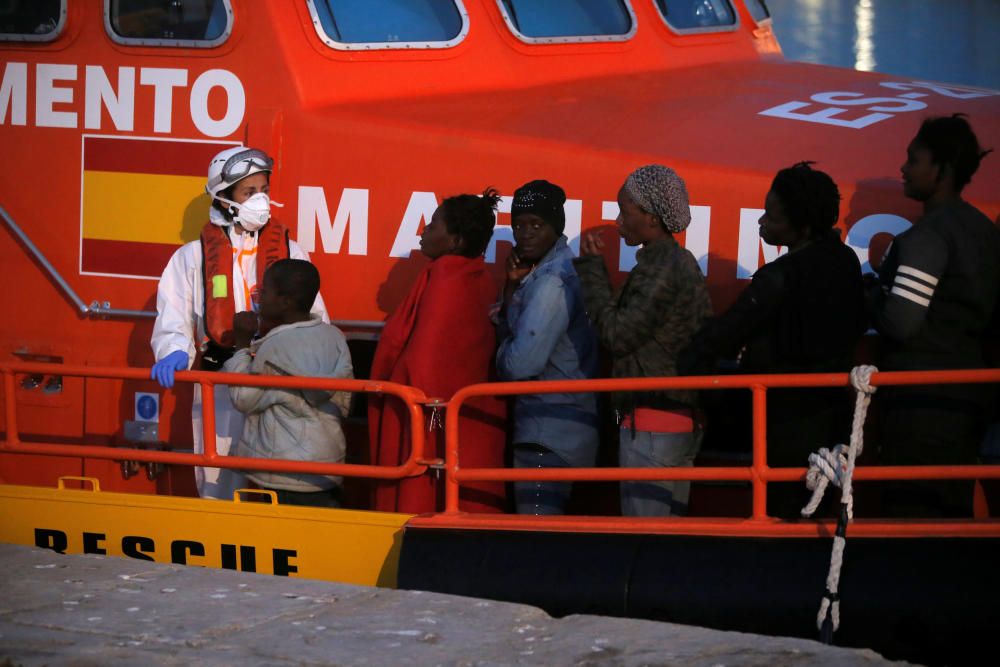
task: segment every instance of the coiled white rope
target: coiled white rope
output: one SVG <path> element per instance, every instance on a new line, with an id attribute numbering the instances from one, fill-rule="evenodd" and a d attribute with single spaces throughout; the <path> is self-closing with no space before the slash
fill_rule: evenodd
<path id="1" fill-rule="evenodd" d="M 801 511 L 802 517 L 809 517 L 816 511 L 829 484 L 833 484 L 841 489 L 841 509 L 831 554 L 831 561 L 826 583 L 826 588 L 817 617 L 817 626 L 821 633 L 821 639 L 829 644 L 832 640 L 832 635 L 839 627 L 840 617 L 838 587 L 846 540 L 847 525 L 853 518 L 852 479 L 856 460 L 863 450 L 863 430 L 871 398 L 876 389 L 870 385 L 870 376 L 878 370 L 873 366 L 858 366 L 851 370 L 850 381 L 857 394 L 849 445 L 839 444 L 832 449 L 822 448 L 817 452 L 809 455 L 809 468 L 806 480 L 807 488 L 813 491 L 811 499 Z M 832 624 L 825 627 L 828 615 Z"/>

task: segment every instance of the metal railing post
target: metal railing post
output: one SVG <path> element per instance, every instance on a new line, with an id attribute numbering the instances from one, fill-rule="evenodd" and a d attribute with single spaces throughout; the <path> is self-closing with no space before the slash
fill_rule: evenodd
<path id="1" fill-rule="evenodd" d="M 212 462 L 218 457 L 216 448 L 217 444 L 216 439 L 216 421 L 214 387 L 214 383 L 202 379 L 199 383 L 202 395 L 203 445 L 203 455 L 208 462 Z"/>
<path id="2" fill-rule="evenodd" d="M 5 367 L 3 370 L 4 394 L 6 425 L 6 444 L 10 446 L 16 445 L 20 442 L 18 433 L 17 422 L 16 398 L 15 394 L 16 388 L 14 370 Z"/>
<path id="3" fill-rule="evenodd" d="M 767 519 L 766 501 L 767 497 L 767 481 L 765 476 L 767 468 L 767 451 L 766 394 L 767 388 L 760 384 L 753 384 L 752 390 L 752 519 L 757 520 Z"/>
<path id="4" fill-rule="evenodd" d="M 455 395 L 449 401 L 448 407 L 445 411 L 445 514 L 454 514 L 459 512 L 460 485 L 456 475 L 459 465 L 459 449 L 458 444 L 459 422 L 459 414 L 463 401 L 462 397 Z"/>
<path id="5" fill-rule="evenodd" d="M 410 439 L 411 453 L 407 461 L 403 462 L 401 465 L 425 471 L 424 462 L 428 458 L 426 453 L 429 429 L 425 428 L 424 401 L 412 396 L 398 396 L 398 399 L 403 401 L 409 414 L 410 420 L 411 437 Z"/>

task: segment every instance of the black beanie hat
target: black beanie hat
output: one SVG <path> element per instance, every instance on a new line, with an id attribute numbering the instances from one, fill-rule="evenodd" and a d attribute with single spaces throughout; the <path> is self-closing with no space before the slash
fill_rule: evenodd
<path id="1" fill-rule="evenodd" d="M 534 180 L 522 186 L 515 191 L 511 209 L 511 219 L 521 214 L 535 214 L 552 226 L 558 234 L 562 234 L 565 227 L 565 214 L 563 206 L 566 200 L 565 192 L 561 187 L 544 180 Z"/>

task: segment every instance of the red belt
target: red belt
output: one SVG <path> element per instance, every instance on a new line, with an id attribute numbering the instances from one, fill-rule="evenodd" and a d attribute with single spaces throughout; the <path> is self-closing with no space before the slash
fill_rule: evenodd
<path id="1" fill-rule="evenodd" d="M 639 407 L 631 413 L 625 415 L 621 423 L 622 428 L 632 429 L 634 420 L 634 429 L 638 431 L 668 433 L 688 433 L 693 431 L 694 422 L 691 409 L 663 410 Z"/>

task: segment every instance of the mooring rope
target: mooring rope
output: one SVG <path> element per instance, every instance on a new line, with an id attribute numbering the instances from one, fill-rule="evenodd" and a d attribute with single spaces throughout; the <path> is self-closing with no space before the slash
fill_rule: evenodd
<path id="1" fill-rule="evenodd" d="M 846 540 L 847 525 L 853 518 L 852 479 L 856 460 L 863 450 L 864 426 L 871 398 L 876 389 L 870 385 L 870 376 L 878 370 L 873 366 L 857 366 L 850 373 L 851 383 L 857 393 L 850 441 L 850 445 L 838 444 L 831 450 L 824 447 L 809 456 L 809 469 L 805 483 L 813 493 L 811 499 L 801 512 L 803 517 L 810 517 L 820 504 L 826 489 L 830 483 L 841 488 L 841 505 L 826 584 L 826 588 L 817 617 L 817 626 L 820 631 L 820 640 L 826 643 L 832 643 L 833 633 L 839 628 L 840 616 L 838 588 Z"/>

